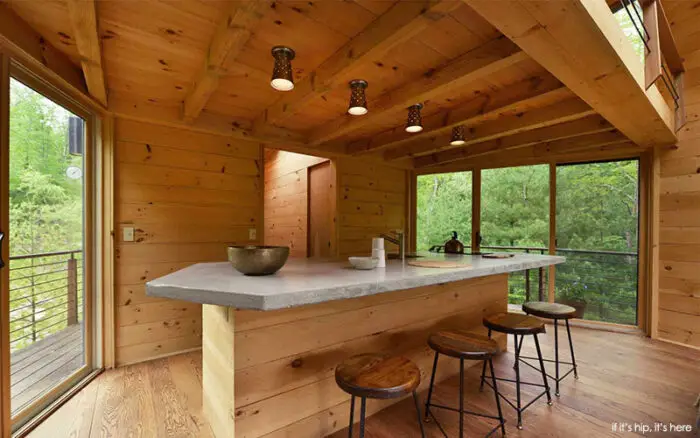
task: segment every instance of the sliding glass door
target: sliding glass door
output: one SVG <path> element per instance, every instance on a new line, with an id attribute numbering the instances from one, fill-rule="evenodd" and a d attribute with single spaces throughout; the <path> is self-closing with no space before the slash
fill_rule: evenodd
<path id="1" fill-rule="evenodd" d="M 9 82 L 9 150 L 0 175 L 7 190 L 3 202 L 8 211 L 3 218 L 4 244 L 9 248 L 2 285 L 3 306 L 8 336 L 3 347 L 9 351 L 9 388 L 3 388 L 3 393 L 9 396 L 11 422 L 16 429 L 57 398 L 92 370 L 92 316 L 91 281 L 89 208 L 91 204 L 86 176 L 89 171 L 89 116 L 66 102 L 62 105 L 38 91 L 47 89 L 18 69 Z"/>

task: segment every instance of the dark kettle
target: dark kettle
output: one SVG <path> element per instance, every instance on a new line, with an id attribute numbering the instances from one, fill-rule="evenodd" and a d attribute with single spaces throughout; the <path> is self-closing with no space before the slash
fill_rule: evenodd
<path id="1" fill-rule="evenodd" d="M 454 254 L 464 254 L 464 246 L 462 242 L 458 240 L 458 234 L 455 230 L 452 233 L 452 238 L 446 242 L 445 241 L 444 248 L 444 252 Z"/>

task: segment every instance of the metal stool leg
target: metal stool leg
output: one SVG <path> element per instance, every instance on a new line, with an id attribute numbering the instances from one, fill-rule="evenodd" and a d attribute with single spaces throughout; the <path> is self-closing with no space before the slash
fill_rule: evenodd
<path id="1" fill-rule="evenodd" d="M 417 393 L 413 390 L 413 395 L 417 416 L 417 417 L 421 432 L 421 438 L 425 438 L 425 433 L 423 423 L 421 416 L 420 407 Z"/>
<path id="2" fill-rule="evenodd" d="M 360 429 L 360 438 L 364 438 L 365 426 L 365 422 L 366 402 L 366 398 L 362 396 L 361 400 Z"/>
<path id="3" fill-rule="evenodd" d="M 554 326 L 555 348 L 555 396 L 558 397 L 560 396 L 559 386 L 560 380 L 559 375 L 560 377 L 559 369 L 560 371 L 559 362 L 558 336 L 558 319 L 554 318 Z"/>
<path id="4" fill-rule="evenodd" d="M 429 413 L 430 411 L 430 406 L 434 384 L 434 383 L 438 361 L 439 354 L 436 350 L 435 354 L 432 371 L 428 395 L 425 408 L 425 414 L 424 418 L 426 422 L 430 421 Z"/>
<path id="5" fill-rule="evenodd" d="M 515 368 L 516 382 L 517 404 L 517 428 L 522 430 L 522 422 L 521 399 L 520 379 L 519 364 L 519 349 L 516 348 L 515 353 Z M 517 338 L 517 334 L 514 335 L 516 346 L 518 342 Z"/>
<path id="6" fill-rule="evenodd" d="M 486 362 L 484 361 L 482 368 L 481 378 L 480 383 L 480 389 L 479 387 L 480 392 L 483 392 L 484 381 L 485 377 L 486 366 Z M 488 328 L 488 338 L 491 339 L 492 334 L 492 330 Z M 517 337 L 516 339 L 516 346 L 517 344 Z"/>
<path id="7" fill-rule="evenodd" d="M 459 420 L 459 426 L 460 428 L 459 433 L 459 437 L 462 438 L 464 437 L 464 412 L 463 414 L 464 408 L 464 359 L 460 358 L 460 389 L 459 412 L 460 417 Z"/>
<path id="8" fill-rule="evenodd" d="M 571 334 L 569 322 L 569 319 L 566 319 L 566 326 L 570 349 L 572 363 L 574 371 L 574 375 L 575 379 L 578 379 L 577 367 L 574 354 L 574 349 Z"/>
<path id="9" fill-rule="evenodd" d="M 352 438 L 353 432 L 354 415 L 355 405 L 355 396 L 351 395 L 350 417 L 348 438 Z"/>
<path id="10" fill-rule="evenodd" d="M 514 350 L 515 350 L 517 354 L 516 355 L 518 358 L 520 355 L 521 349 L 524 342 L 524 339 L 525 335 L 522 335 L 520 339 L 520 342 L 517 341 L 517 335 L 515 335 L 516 345 L 514 346 Z M 515 365 L 514 363 L 513 369 L 515 369 Z"/>
<path id="11" fill-rule="evenodd" d="M 498 416 L 501 427 L 502 435 L 504 436 L 506 435 L 505 426 L 505 420 L 504 420 L 500 403 L 500 399 L 497 386 L 497 381 L 495 376 L 493 363 L 491 358 L 488 359 L 491 374 L 494 391 L 498 413 Z"/>
<path id="12" fill-rule="evenodd" d="M 548 405 L 552 406 L 552 401 L 550 393 L 550 389 L 548 383 L 546 372 L 544 367 L 544 363 L 539 343 L 537 334 L 534 335 L 534 337 L 539 363 L 547 397 Z"/>

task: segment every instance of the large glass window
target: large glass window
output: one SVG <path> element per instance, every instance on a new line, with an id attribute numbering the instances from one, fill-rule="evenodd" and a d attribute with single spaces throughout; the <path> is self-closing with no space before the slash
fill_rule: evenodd
<path id="1" fill-rule="evenodd" d="M 549 165 L 544 165 L 526 166 L 483 170 L 481 192 L 481 252 L 516 252 L 540 254 L 547 254 L 549 237 Z M 520 304 L 529 299 L 540 299 L 546 296 L 547 271 L 541 270 L 511 273 L 509 283 L 509 303 Z"/>
<path id="2" fill-rule="evenodd" d="M 90 328 L 85 325 L 86 306 L 85 233 L 86 192 L 84 183 L 86 142 L 86 121 L 18 80 L 10 79 L 10 143 L 8 184 L 9 188 L 9 263 L 5 269 L 9 269 L 9 308 L 11 411 L 16 426 L 28 418 L 25 413 L 42 407 L 57 397 L 68 382 L 76 380 L 89 366 L 87 341 Z"/>
<path id="3" fill-rule="evenodd" d="M 557 166 L 557 253 L 567 257 L 567 262 L 556 267 L 556 300 L 579 307 L 586 319 L 633 325 L 637 324 L 638 266 L 639 177 L 639 162 L 635 160 Z"/>
<path id="4" fill-rule="evenodd" d="M 458 172 L 417 176 L 417 250 L 427 250 L 436 245 L 441 245 L 451 238 L 453 231 L 457 232 L 459 238 L 465 246 L 470 246 L 472 225 L 472 172 Z"/>

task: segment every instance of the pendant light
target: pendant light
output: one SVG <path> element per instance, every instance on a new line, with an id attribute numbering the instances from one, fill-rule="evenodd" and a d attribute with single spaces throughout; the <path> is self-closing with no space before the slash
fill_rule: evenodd
<path id="1" fill-rule="evenodd" d="M 367 101 L 365 93 L 365 90 L 369 84 L 364 80 L 353 80 L 349 83 L 351 91 L 349 106 L 347 112 L 352 115 L 363 115 L 368 113 L 367 105 Z"/>
<path id="2" fill-rule="evenodd" d="M 465 142 L 464 131 L 464 127 L 463 125 L 459 125 L 452 128 L 452 134 L 451 138 L 450 145 L 454 146 L 458 146 L 463 145 L 467 142 Z"/>
<path id="3" fill-rule="evenodd" d="M 417 133 L 422 131 L 423 129 L 422 125 L 421 110 L 423 108 L 422 104 L 418 103 L 413 105 L 408 108 L 408 114 L 406 126 L 404 131 L 411 133 Z"/>
<path id="4" fill-rule="evenodd" d="M 271 86 L 278 91 L 291 91 L 294 87 L 291 62 L 295 57 L 295 52 L 290 48 L 283 46 L 274 46 L 271 52 L 274 59 L 274 66 L 272 75 Z"/>

